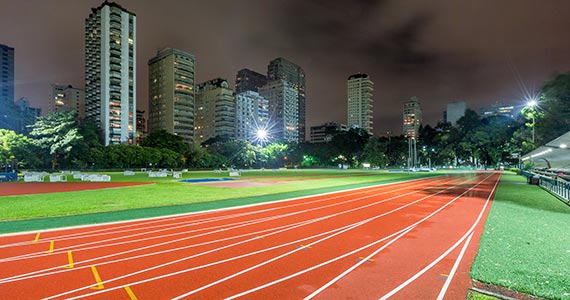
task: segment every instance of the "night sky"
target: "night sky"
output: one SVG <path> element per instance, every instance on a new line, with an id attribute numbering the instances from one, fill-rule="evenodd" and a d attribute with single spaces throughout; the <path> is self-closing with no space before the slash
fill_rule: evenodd
<path id="1" fill-rule="evenodd" d="M 166 0 L 155 1 L 121 0 L 115 2 L 137 15 L 137 101 L 139 109 L 147 109 L 148 60 L 164 47 L 178 48 L 196 56 L 196 83 L 218 77 L 227 78 L 233 86 L 236 72 L 244 67 L 266 74 L 268 62 L 277 57 L 284 57 L 298 64 L 305 70 L 307 78 L 307 126 L 315 125 L 330 121 L 346 122 L 346 80 L 350 74 L 367 73 L 375 84 L 374 99 L 374 133 L 382 135 L 388 130 L 401 134 L 402 103 L 412 96 L 417 96 L 422 104 L 425 124 L 434 124 L 441 119 L 447 102 L 466 101 L 471 109 L 476 110 L 501 100 L 508 104 L 523 105 L 525 94 L 537 90 L 542 82 L 558 72 L 570 72 L 570 1 L 566 0 L 373 0 L 351 1 L 325 0 L 312 1 L 298 0 L 267 1 L 210 0 L 206 1 Z M 103 0 L 0 0 L 0 43 L 15 48 L 16 98 L 25 97 L 46 112 L 50 83 L 84 87 L 84 21 L 91 9 L 100 5 Z"/>

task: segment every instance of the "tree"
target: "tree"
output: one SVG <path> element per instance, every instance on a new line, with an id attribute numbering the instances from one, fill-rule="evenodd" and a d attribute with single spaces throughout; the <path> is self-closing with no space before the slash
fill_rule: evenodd
<path id="1" fill-rule="evenodd" d="M 39 117 L 36 123 L 28 126 L 31 130 L 30 134 L 34 139 L 34 143 L 47 153 L 51 158 L 51 168 L 54 169 L 61 162 L 65 160 L 74 147 L 83 139 L 78 130 L 74 112 L 57 112 L 45 116 Z"/>
<path id="2" fill-rule="evenodd" d="M 39 164 L 39 160 L 35 153 L 35 150 L 31 140 L 27 137 L 10 130 L 0 129 L 0 167 L 6 170 L 13 169 L 15 170 L 20 167 L 33 167 Z"/>
<path id="3" fill-rule="evenodd" d="M 570 73 L 566 73 L 557 75 L 552 79 L 544 83 L 541 89 L 541 98 L 537 107 L 539 113 L 536 117 L 536 144 L 543 144 L 548 142 L 569 131 L 570 131 Z"/>
<path id="4" fill-rule="evenodd" d="M 186 153 L 188 151 L 189 147 L 184 141 L 182 137 L 170 133 L 165 130 L 160 130 L 150 134 L 145 138 L 141 144 L 141 146 L 146 147 L 150 147 L 160 149 L 168 149 L 175 152 L 182 154 Z"/>
<path id="5" fill-rule="evenodd" d="M 388 142 L 387 138 L 381 137 L 371 137 L 368 141 L 364 149 L 364 154 L 363 156 L 365 161 L 370 163 L 374 166 L 385 168 L 389 161 L 387 155 L 386 155 L 388 147 Z"/>
<path id="6" fill-rule="evenodd" d="M 362 157 L 363 152 L 364 148 L 370 137 L 367 131 L 361 128 L 352 128 L 347 131 L 341 131 L 334 135 L 332 139 L 332 144 L 335 148 L 338 154 L 340 159 L 345 163 L 351 166 L 355 166 L 359 162 Z"/>

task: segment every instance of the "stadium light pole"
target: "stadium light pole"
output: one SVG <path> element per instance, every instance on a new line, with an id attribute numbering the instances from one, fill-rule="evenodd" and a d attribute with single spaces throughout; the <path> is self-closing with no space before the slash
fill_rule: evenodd
<path id="1" fill-rule="evenodd" d="M 533 111 L 532 118 L 533 123 L 532 128 L 532 140 L 533 146 L 535 143 L 535 111 L 537 104 L 537 102 L 534 98 L 527 103 L 527 107 L 532 108 Z"/>

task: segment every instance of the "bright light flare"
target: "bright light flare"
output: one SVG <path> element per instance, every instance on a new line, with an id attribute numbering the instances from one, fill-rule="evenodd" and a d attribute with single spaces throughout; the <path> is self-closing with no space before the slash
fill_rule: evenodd
<path id="1" fill-rule="evenodd" d="M 535 107 L 537 105 L 537 101 L 534 99 L 532 99 L 528 101 L 527 104 L 528 107 Z"/>
<path id="2" fill-rule="evenodd" d="M 257 137 L 258 138 L 262 140 L 264 140 L 267 136 L 267 131 L 263 129 L 258 129 L 256 133 Z"/>

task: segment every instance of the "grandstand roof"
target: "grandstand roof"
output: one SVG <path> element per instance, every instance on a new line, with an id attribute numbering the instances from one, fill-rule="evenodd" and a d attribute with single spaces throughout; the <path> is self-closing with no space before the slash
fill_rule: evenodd
<path id="1" fill-rule="evenodd" d="M 530 160 L 533 161 L 535 168 L 562 169 L 570 169 L 570 147 L 570 131 L 566 133 L 538 148 L 524 155 L 522 159 L 524 161 Z"/>

